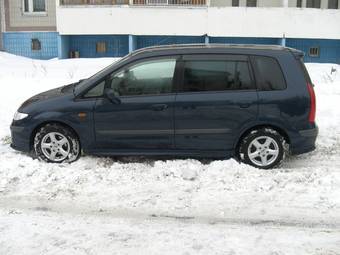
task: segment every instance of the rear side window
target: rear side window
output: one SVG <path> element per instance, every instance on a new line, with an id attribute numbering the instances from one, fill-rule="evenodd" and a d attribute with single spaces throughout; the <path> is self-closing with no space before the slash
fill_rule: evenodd
<path id="1" fill-rule="evenodd" d="M 250 77 L 248 62 L 244 61 L 210 60 L 190 60 L 188 61 L 184 61 L 184 73 L 183 86 L 182 90 L 185 92 L 214 91 L 239 90 L 243 90 L 256 89 Z"/>
<path id="2" fill-rule="evenodd" d="M 254 56 L 253 58 L 252 56 L 255 73 L 255 74 L 257 86 L 258 89 L 263 91 L 280 90 L 284 90 L 286 87 L 286 83 L 281 69 L 278 62 L 274 58 L 261 56 Z"/>

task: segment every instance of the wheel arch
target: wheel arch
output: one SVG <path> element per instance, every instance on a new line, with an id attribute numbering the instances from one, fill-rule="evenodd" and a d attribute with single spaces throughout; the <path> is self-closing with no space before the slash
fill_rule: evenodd
<path id="1" fill-rule="evenodd" d="M 235 142 L 234 147 L 234 152 L 237 152 L 241 143 L 242 139 L 248 135 L 248 134 L 254 130 L 257 130 L 263 128 L 269 128 L 273 129 L 279 133 L 285 140 L 289 145 L 291 142 L 290 138 L 287 131 L 282 127 L 280 125 L 272 124 L 263 123 L 259 124 L 253 125 L 244 129 L 240 134 Z M 235 153 L 236 155 L 238 154 L 236 153 Z"/>
<path id="2" fill-rule="evenodd" d="M 31 133 L 30 138 L 30 148 L 32 151 L 34 144 L 34 140 L 35 136 L 39 129 L 40 129 L 44 126 L 48 125 L 49 124 L 56 124 L 67 128 L 73 132 L 74 134 L 78 139 L 80 148 L 82 148 L 81 146 L 81 142 L 80 137 L 74 128 L 70 125 L 62 121 L 56 120 L 50 120 L 42 122 L 35 127 Z"/>

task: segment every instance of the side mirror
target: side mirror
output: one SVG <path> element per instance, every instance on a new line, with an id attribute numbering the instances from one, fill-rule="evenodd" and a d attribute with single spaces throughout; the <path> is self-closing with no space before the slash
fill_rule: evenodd
<path id="1" fill-rule="evenodd" d="M 115 94 L 114 90 L 111 88 L 106 88 L 104 91 L 104 96 L 113 103 L 116 104 L 120 104 L 121 102 L 121 101 Z"/>

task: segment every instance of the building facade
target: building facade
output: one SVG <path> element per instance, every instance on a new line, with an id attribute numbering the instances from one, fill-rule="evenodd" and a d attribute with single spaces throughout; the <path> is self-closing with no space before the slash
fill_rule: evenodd
<path id="1" fill-rule="evenodd" d="M 78 57 L 121 57 L 136 49 L 156 45 L 187 43 L 231 43 L 254 44 L 278 44 L 299 49 L 305 52 L 305 62 L 327 62 L 340 63 L 340 0 L 1 0 L 3 4 L 4 13 L 2 38 L 4 50 L 15 54 L 34 58 L 47 59 L 57 57 L 61 58 Z"/>

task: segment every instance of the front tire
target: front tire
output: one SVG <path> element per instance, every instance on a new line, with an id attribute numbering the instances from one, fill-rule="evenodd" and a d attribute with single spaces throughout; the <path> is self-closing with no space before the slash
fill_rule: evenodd
<path id="1" fill-rule="evenodd" d="M 245 163 L 261 169 L 270 169 L 278 166 L 283 160 L 285 156 L 285 139 L 281 136 L 279 132 L 271 128 L 263 128 L 251 131 L 250 133 L 243 138 L 240 144 L 239 149 L 239 157 L 241 161 Z"/>
<path id="2" fill-rule="evenodd" d="M 38 130 L 34 138 L 34 151 L 37 157 L 42 160 L 47 162 L 56 163 L 60 163 L 65 162 L 70 163 L 75 161 L 79 158 L 80 154 L 80 143 L 78 138 L 74 132 L 70 129 L 64 126 L 57 124 L 47 124 Z"/>

